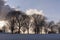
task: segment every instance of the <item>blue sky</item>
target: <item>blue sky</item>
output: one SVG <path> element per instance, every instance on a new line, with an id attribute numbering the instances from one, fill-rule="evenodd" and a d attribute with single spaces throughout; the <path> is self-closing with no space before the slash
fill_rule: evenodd
<path id="1" fill-rule="evenodd" d="M 7 0 L 7 5 L 8 3 L 11 7 L 14 6 L 18 7 L 23 11 L 25 11 L 27 9 L 34 9 L 43 10 L 44 13 L 48 19 L 49 20 L 59 21 L 60 19 L 60 0 Z"/>

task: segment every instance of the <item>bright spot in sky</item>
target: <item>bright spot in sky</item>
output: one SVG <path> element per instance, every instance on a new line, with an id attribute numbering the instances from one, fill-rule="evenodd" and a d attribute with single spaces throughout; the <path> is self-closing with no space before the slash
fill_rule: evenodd
<path id="1" fill-rule="evenodd" d="M 0 21 L 0 28 L 1 28 L 5 25 L 5 21 Z"/>
<path id="2" fill-rule="evenodd" d="M 6 1 L 8 0 L 3 0 Z"/>
<path id="3" fill-rule="evenodd" d="M 43 15 L 43 10 L 31 9 L 27 10 L 26 9 L 26 14 L 29 15 L 30 15 L 36 14 Z"/>

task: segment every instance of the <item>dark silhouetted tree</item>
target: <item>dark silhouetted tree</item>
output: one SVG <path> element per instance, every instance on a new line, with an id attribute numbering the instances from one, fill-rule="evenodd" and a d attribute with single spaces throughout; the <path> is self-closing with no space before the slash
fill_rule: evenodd
<path id="1" fill-rule="evenodd" d="M 35 14 L 31 16 L 34 18 L 35 26 L 35 34 L 39 34 L 40 30 L 40 28 L 42 32 L 42 27 L 43 27 L 45 23 L 45 19 L 46 19 L 43 15 L 39 15 Z"/>
<path id="2" fill-rule="evenodd" d="M 13 32 L 16 21 L 18 21 L 18 16 L 20 15 L 20 11 L 17 11 L 13 10 L 15 11 L 10 11 L 7 15 L 6 17 L 10 22 L 12 34 L 13 34 Z"/>
<path id="3" fill-rule="evenodd" d="M 48 34 L 55 33 L 53 30 L 54 25 L 55 25 L 54 21 L 53 21 L 49 22 L 49 23 L 48 27 L 52 30 L 48 32 Z"/>
<path id="4" fill-rule="evenodd" d="M 30 17 L 28 15 L 24 14 L 22 15 L 20 15 L 19 18 L 20 25 L 21 27 L 25 27 L 27 30 L 29 35 L 29 23 Z"/>

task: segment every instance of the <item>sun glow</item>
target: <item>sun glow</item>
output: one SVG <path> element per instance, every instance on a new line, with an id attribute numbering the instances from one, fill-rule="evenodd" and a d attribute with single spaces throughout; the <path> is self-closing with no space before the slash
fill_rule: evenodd
<path id="1" fill-rule="evenodd" d="M 0 28 L 1 28 L 5 25 L 5 21 L 0 21 Z"/>

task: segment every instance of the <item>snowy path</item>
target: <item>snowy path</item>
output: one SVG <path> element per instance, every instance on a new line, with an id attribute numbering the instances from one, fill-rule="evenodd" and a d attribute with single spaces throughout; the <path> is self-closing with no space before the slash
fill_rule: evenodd
<path id="1" fill-rule="evenodd" d="M 34 35 L 29 34 L 31 35 L 18 34 L 0 34 L 0 40 L 60 40 L 60 34 L 51 34 L 47 35 L 49 34 L 43 35 L 37 34 L 39 35 L 35 34 L 36 35 L 32 34 Z"/>

